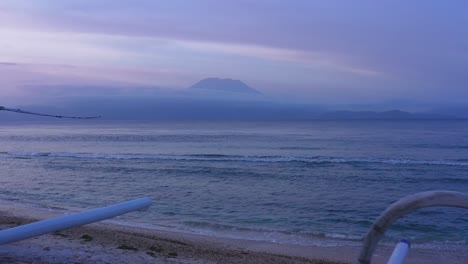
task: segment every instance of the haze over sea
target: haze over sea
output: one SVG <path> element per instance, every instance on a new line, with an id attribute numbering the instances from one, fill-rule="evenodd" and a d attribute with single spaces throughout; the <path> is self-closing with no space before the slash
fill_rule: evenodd
<path id="1" fill-rule="evenodd" d="M 301 244 L 317 244 L 327 246 L 357 244 L 375 219 L 389 204 L 406 195 L 422 191 L 441 189 L 466 192 L 468 188 L 468 121 L 396 121 L 362 121 L 263 122 L 129 122 L 1 123 L 0 131 L 0 199 L 13 202 L 67 212 L 80 209 L 97 207 L 129 199 L 148 196 L 154 199 L 154 203 L 148 211 L 129 214 L 116 220 L 127 224 L 221 236 Z M 468 214 L 466 210 L 443 208 L 431 208 L 418 211 L 398 221 L 387 234 L 387 242 L 393 242 L 401 238 L 408 238 L 419 247 L 465 247 L 468 243 Z"/>

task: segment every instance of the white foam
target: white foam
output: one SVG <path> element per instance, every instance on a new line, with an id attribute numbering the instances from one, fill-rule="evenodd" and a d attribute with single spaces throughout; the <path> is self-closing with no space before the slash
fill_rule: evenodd
<path id="1" fill-rule="evenodd" d="M 468 166 L 468 161 L 446 160 L 421 160 L 399 159 L 356 158 L 324 157 L 305 157 L 283 156 L 247 156 L 225 155 L 206 154 L 192 155 L 175 155 L 153 154 L 114 154 L 92 153 L 75 153 L 59 152 L 55 153 L 49 152 L 1 152 L 0 156 L 15 157 L 61 158 L 96 159 L 123 160 L 163 160 L 186 161 L 216 161 L 239 162 L 269 162 L 273 163 L 288 162 L 297 162 L 321 164 L 322 163 L 375 163 L 401 165 L 409 164 L 420 165 L 462 166 Z"/>

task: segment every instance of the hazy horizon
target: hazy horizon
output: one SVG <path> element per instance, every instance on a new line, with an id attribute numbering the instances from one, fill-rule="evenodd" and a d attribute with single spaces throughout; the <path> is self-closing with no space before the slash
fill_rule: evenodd
<path id="1" fill-rule="evenodd" d="M 422 111 L 456 106 L 461 109 L 468 104 L 468 78 L 464 71 L 468 65 L 468 57 L 464 49 L 468 44 L 468 19 L 464 13 L 468 4 L 461 1 L 383 1 L 378 3 L 367 1 L 348 3 L 333 1 L 322 2 L 302 1 L 198 1 L 194 2 L 180 1 L 50 1 L 33 2 L 8 0 L 0 2 L 0 47 L 4 50 L 0 54 L 0 94 L 3 105 L 52 105 L 64 97 L 137 96 L 152 96 L 156 88 L 171 93 L 180 93 L 198 81 L 210 77 L 239 79 L 259 91 L 269 100 L 332 108 L 364 106 L 356 109 L 373 110 L 402 108 L 409 111 Z"/>

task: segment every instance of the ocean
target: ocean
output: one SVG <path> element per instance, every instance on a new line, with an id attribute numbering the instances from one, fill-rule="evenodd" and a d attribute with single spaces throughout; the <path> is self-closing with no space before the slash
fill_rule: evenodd
<path id="1" fill-rule="evenodd" d="M 357 245 L 372 223 L 387 206 L 404 196 L 418 192 L 438 189 L 468 192 L 468 121 L 446 121 L 320 121 L 298 122 L 123 122 L 89 121 L 42 123 L 0 123 L 0 200 L 51 210 L 69 212 L 102 206 L 130 199 L 148 196 L 155 202 L 147 211 L 132 213 L 112 220 L 123 224 L 217 236 L 270 241 L 281 243 L 330 246 L 343 245 Z M 468 210 L 452 208 L 426 208 L 413 213 L 397 221 L 386 234 L 384 243 L 393 243 L 403 237 L 421 247 L 468 247 Z"/>

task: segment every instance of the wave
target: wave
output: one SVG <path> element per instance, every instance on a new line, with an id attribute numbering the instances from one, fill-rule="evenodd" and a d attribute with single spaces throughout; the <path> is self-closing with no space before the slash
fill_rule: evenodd
<path id="1" fill-rule="evenodd" d="M 468 145 L 451 145 L 433 144 L 414 144 L 412 145 L 408 145 L 408 147 L 415 148 L 419 148 L 436 149 L 468 149 Z"/>
<path id="2" fill-rule="evenodd" d="M 187 161 L 233 162 L 249 162 L 272 163 L 291 163 L 322 164 L 334 163 L 355 164 L 377 163 L 378 164 L 405 165 L 429 165 L 452 166 L 468 166 L 468 160 L 464 159 L 454 160 L 422 160 L 400 159 L 359 158 L 351 158 L 329 157 L 320 156 L 308 157 L 282 156 L 247 156 L 235 155 L 213 154 L 192 154 L 180 155 L 158 154 L 111 154 L 89 153 L 75 153 L 59 152 L 55 153 L 49 152 L 0 152 L 0 157 L 27 158 L 65 158 L 88 159 L 123 160 L 148 160 Z"/>
<path id="3" fill-rule="evenodd" d="M 351 235 L 347 234 L 309 231 L 288 231 L 287 229 L 277 228 L 257 227 L 255 228 L 235 225 L 212 223 L 201 221 L 183 221 L 180 228 L 189 230 L 189 231 L 200 234 L 218 236 L 230 238 L 251 240 L 264 241 L 279 243 L 306 245 L 329 246 L 348 245 L 359 245 L 359 244 L 362 239 L 362 235 Z M 354 242 L 359 242 L 358 244 Z"/>

